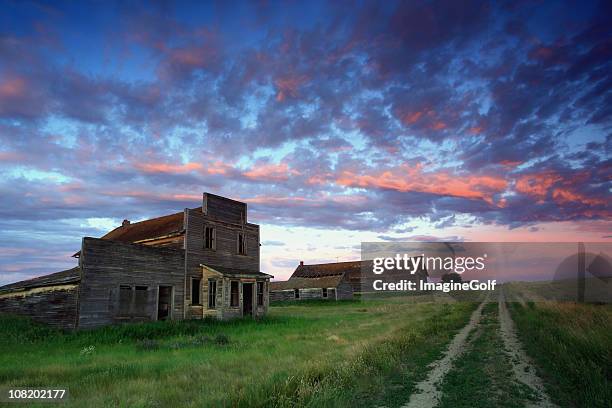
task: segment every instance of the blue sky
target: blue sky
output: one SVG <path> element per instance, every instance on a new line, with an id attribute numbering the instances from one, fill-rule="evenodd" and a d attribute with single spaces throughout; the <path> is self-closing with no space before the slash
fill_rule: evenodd
<path id="1" fill-rule="evenodd" d="M 480 1 L 342 2 L 46 2 L 0 1 L 0 212 L 0 284 L 72 266 L 82 236 L 100 236 L 124 219 L 138 220 L 198 206 L 203 190 L 248 202 L 251 221 L 262 224 L 262 269 L 281 278 L 288 276 L 299 261 L 313 262 L 358 259 L 360 242 L 375 240 L 421 240 L 610 241 L 612 65 L 611 9 L 607 2 L 484 2 Z"/>

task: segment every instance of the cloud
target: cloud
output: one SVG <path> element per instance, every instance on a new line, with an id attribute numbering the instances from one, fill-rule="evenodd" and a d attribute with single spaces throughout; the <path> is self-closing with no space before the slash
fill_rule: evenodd
<path id="1" fill-rule="evenodd" d="M 494 205 L 494 194 L 504 191 L 507 186 L 507 181 L 503 178 L 494 176 L 454 175 L 449 172 L 443 171 L 430 173 L 423 171 L 422 166 L 411 167 L 405 165 L 396 169 L 386 170 L 377 174 L 358 174 L 348 171 L 344 171 L 335 182 L 341 186 L 353 187 L 390 189 L 402 192 L 419 192 L 472 199 L 480 199 Z"/>
<path id="2" fill-rule="evenodd" d="M 247 201 L 251 220 L 277 225 L 373 232 L 383 237 L 430 229 L 420 237 L 462 238 L 446 231 L 458 227 L 459 220 L 469 219 L 472 226 L 528 227 L 542 223 L 574 223 L 583 227 L 572 231 L 576 236 L 594 230 L 605 238 L 612 212 L 609 203 L 612 106 L 609 4 L 586 2 L 578 12 L 546 1 L 534 6 L 517 2 L 510 7 L 481 1 L 441 2 L 392 2 L 355 4 L 349 9 L 334 3 L 315 4 L 312 8 L 291 5 L 275 11 L 257 4 L 215 12 L 190 11 L 188 19 L 181 3 L 125 4 L 104 12 L 95 4 L 89 17 L 81 15 L 76 5 L 66 4 L 51 12 L 35 13 L 26 5 L 3 6 L 11 17 L 0 33 L 0 192 L 3 198 L 0 217 L 13 222 L 8 230 L 26 236 L 51 231 L 31 245 L 49 257 L 21 265 L 14 248 L 31 247 L 24 241 L 0 244 L 0 267 L 25 275 L 45 266 L 66 266 L 51 254 L 74 251 L 80 236 L 100 231 L 70 227 L 72 236 L 47 251 L 48 238 L 89 217 L 141 219 L 199 205 L 203 190 Z M 550 15 L 564 24 L 548 24 Z M 80 33 L 78 46 L 70 39 Z"/>
<path id="3" fill-rule="evenodd" d="M 267 240 L 262 242 L 262 245 L 267 246 L 284 246 L 285 244 L 284 242 L 271 240 Z"/>

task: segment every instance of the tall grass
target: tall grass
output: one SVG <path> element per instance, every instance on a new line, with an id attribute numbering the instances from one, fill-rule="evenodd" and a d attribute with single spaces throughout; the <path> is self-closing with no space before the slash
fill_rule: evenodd
<path id="1" fill-rule="evenodd" d="M 356 394 L 368 396 L 385 387 L 385 377 L 401 359 L 408 359 L 423 350 L 433 353 L 422 365 L 433 359 L 442 342 L 467 321 L 471 305 L 443 304 L 401 299 L 396 301 L 330 302 L 323 304 L 294 304 L 271 309 L 269 316 L 262 320 L 157 322 L 110 327 L 73 333 L 65 333 L 34 324 L 24 319 L 0 318 L 0 386 L 26 387 L 61 386 L 70 389 L 69 406 L 328 406 L 348 403 Z"/>
<path id="2" fill-rule="evenodd" d="M 524 305 L 517 303 L 511 303 L 511 313 L 519 331 L 519 335 L 528 353 L 536 362 L 547 385 L 549 393 L 555 402 L 564 407 L 610 407 L 612 397 L 612 307 L 608 305 L 598 305 L 545 302 L 529 302 Z"/>
<path id="3" fill-rule="evenodd" d="M 429 355 L 428 364 L 442 351 L 442 347 L 458 329 L 464 325 L 469 314 L 477 304 L 462 303 L 453 305 L 442 304 L 431 319 L 418 321 L 409 328 L 399 330 L 389 338 L 375 344 L 367 345 L 353 357 L 335 364 L 327 364 L 322 361 L 312 365 L 302 372 L 287 378 L 276 378 L 255 390 L 251 390 L 235 397 L 231 405 L 249 407 L 254 405 L 264 407 L 324 406 L 335 407 L 342 406 L 365 407 L 375 406 L 382 401 L 389 402 L 386 388 L 384 383 L 401 363 L 408 360 L 421 358 L 425 355 Z M 420 376 L 414 375 L 411 382 L 409 376 L 405 377 L 402 402 L 406 402 Z M 426 363 L 419 367 L 420 374 L 424 375 Z"/>

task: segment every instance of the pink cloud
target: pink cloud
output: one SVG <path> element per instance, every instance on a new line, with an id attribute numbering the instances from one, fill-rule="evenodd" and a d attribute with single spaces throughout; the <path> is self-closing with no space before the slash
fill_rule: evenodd
<path id="1" fill-rule="evenodd" d="M 416 123 L 421 117 L 423 113 L 420 111 L 416 111 L 418 112 L 411 112 L 406 114 L 402 117 L 402 121 L 403 123 L 408 125 Z"/>
<path id="2" fill-rule="evenodd" d="M 284 101 L 287 97 L 297 97 L 299 87 L 303 85 L 308 79 L 304 74 L 300 76 L 288 76 L 275 79 L 274 83 L 278 91 L 276 97 L 276 101 L 280 102 Z"/>
<path id="3" fill-rule="evenodd" d="M 279 164 L 263 164 L 254 166 L 249 170 L 243 173 L 244 176 L 250 179 L 270 181 L 286 181 L 289 177 L 299 175 L 299 171 L 292 169 L 285 163 L 281 163 Z"/>
<path id="4" fill-rule="evenodd" d="M 411 167 L 403 165 L 398 168 L 373 174 L 359 174 L 349 171 L 345 171 L 336 179 L 336 183 L 346 187 L 379 188 L 394 190 L 404 192 L 413 191 L 441 195 L 483 200 L 490 204 L 494 204 L 493 195 L 504 191 L 508 184 L 506 180 L 500 177 L 494 176 L 455 175 L 445 171 L 433 172 L 423 172 L 421 164 Z"/>
<path id="5" fill-rule="evenodd" d="M 220 161 L 216 161 L 206 166 L 205 170 L 208 174 L 213 175 L 224 175 L 230 172 L 233 168 L 232 166 L 226 163 Z"/>
<path id="6" fill-rule="evenodd" d="M 20 162 L 24 160 L 25 159 L 24 155 L 20 153 L 14 152 L 1 151 L 0 154 L 0 162 Z"/>
<path id="7" fill-rule="evenodd" d="M 16 98 L 20 97 L 24 95 L 26 90 L 26 82 L 23 78 L 18 77 L 8 78 L 4 80 L 0 84 L 0 99 L 9 99 Z"/>
<path id="8" fill-rule="evenodd" d="M 551 186 L 563 179 L 559 175 L 551 172 L 546 173 L 539 173 L 526 175 L 519 177 L 516 181 L 515 188 L 518 192 L 536 197 L 543 200 Z"/>
<path id="9" fill-rule="evenodd" d="M 190 162 L 189 163 L 181 164 L 153 163 L 136 163 L 135 166 L 138 169 L 146 173 L 163 173 L 170 174 L 175 173 L 179 174 L 202 170 L 203 168 L 202 164 L 198 163 Z"/>

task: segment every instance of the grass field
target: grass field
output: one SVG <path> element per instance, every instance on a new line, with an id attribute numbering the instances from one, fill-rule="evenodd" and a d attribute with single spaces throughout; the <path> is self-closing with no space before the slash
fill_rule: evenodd
<path id="1" fill-rule="evenodd" d="M 430 295 L 410 297 L 338 302 L 302 302 L 271 307 L 269 316 L 263 320 L 161 322 L 110 327 L 86 332 L 62 333 L 15 317 L 0 317 L 0 387 L 23 387 L 68 388 L 70 395 L 68 406 L 118 406 L 141 407 L 189 406 L 334 407 L 401 407 L 411 398 L 418 384 L 428 376 L 430 364 L 440 358 L 457 332 L 466 325 L 478 302 L 445 301 Z M 523 301 L 508 303 L 520 339 L 551 399 L 561 407 L 609 407 L 612 396 L 610 383 L 612 362 L 612 308 L 608 305 L 577 305 L 572 303 L 528 302 L 524 296 L 513 296 Z M 440 383 L 440 407 L 520 407 L 536 401 L 531 391 L 516 381 L 500 330 L 500 310 L 494 293 L 483 309 L 478 325 L 471 330 L 463 351 Z M 518 295 L 518 288 L 508 285 L 508 292 Z"/>
<path id="2" fill-rule="evenodd" d="M 548 302 L 529 302 L 524 305 L 517 302 L 511 304 L 510 309 L 521 339 L 528 354 L 533 358 L 540 370 L 540 374 L 546 383 L 549 394 L 555 403 L 565 407 L 612 407 L 612 306 L 601 305 Z"/>
<path id="3" fill-rule="evenodd" d="M 15 387 L 68 387 L 72 406 L 344 406 L 358 397 L 356 405 L 367 406 L 386 399 L 401 366 L 402 392 L 396 393 L 399 401 L 411 392 L 410 385 L 425 374 L 425 366 L 439 355 L 452 335 L 465 324 L 476 304 L 430 302 L 417 298 L 400 298 L 381 301 L 318 302 L 271 308 L 269 317 L 262 321 L 242 320 L 230 322 L 203 321 L 163 322 L 112 327 L 86 332 L 64 334 L 15 318 L 2 318 L 0 342 L 0 385 Z"/>

